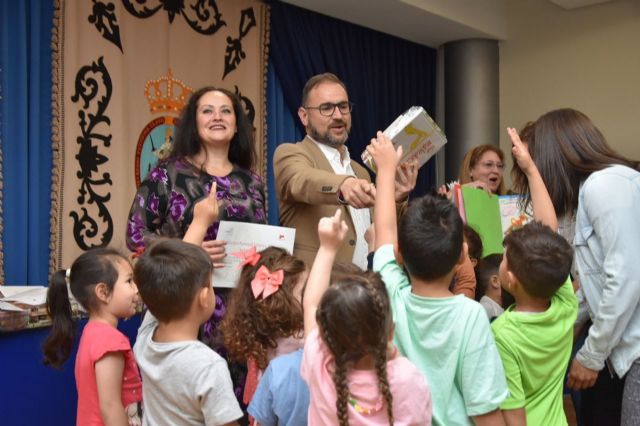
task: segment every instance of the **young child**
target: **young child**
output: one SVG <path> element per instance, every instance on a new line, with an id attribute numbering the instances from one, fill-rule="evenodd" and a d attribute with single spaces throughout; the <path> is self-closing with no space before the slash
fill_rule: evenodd
<path id="1" fill-rule="evenodd" d="M 89 320 L 82 333 L 75 362 L 75 376 L 78 393 L 76 425 L 102 425 L 107 424 L 128 425 L 140 425 L 138 405 L 142 398 L 142 386 L 129 339 L 116 328 L 119 319 L 133 316 L 138 302 L 138 291 L 132 277 L 132 270 L 129 261 L 115 250 L 104 248 L 88 250 L 76 259 L 69 270 L 60 270 L 52 275 L 47 294 L 47 308 L 53 322 L 51 332 L 43 346 L 45 363 L 59 368 L 70 356 L 75 338 L 76 325 L 73 320 L 68 293 L 69 286 L 74 297 L 89 314 Z"/>
<path id="2" fill-rule="evenodd" d="M 500 268 L 500 283 L 515 297 L 515 303 L 493 322 L 492 327 L 505 370 L 511 396 L 501 405 L 507 425 L 527 424 L 567 425 L 563 407 L 563 382 L 573 343 L 573 327 L 577 314 L 578 305 L 569 276 L 573 255 L 571 247 L 565 239 L 540 222 L 531 222 L 521 229 L 513 231 L 505 237 L 505 253 Z"/>
<path id="3" fill-rule="evenodd" d="M 374 219 L 377 248 L 374 259 L 374 271 L 380 272 L 390 297 L 395 326 L 395 342 L 400 352 L 414 362 L 432 386 L 433 404 L 433 424 L 442 425 L 504 424 L 499 407 L 508 395 L 504 372 L 486 314 L 477 302 L 461 295 L 454 296 L 449 290 L 449 285 L 457 267 L 467 258 L 466 246 L 463 242 L 462 221 L 455 206 L 446 199 L 429 195 L 413 201 L 406 210 L 398 231 L 395 210 L 386 208 L 393 201 L 395 175 L 401 149 L 396 152 L 390 140 L 378 131 L 377 139 L 373 139 L 367 150 L 372 154 L 378 170 Z M 396 249 L 409 274 L 408 278 L 396 259 Z"/>
<path id="4" fill-rule="evenodd" d="M 468 254 L 460 265 L 456 269 L 452 283 L 450 287 L 451 291 L 454 295 L 462 294 L 471 299 L 475 299 L 477 284 L 475 270 L 478 261 L 481 257 L 483 247 L 479 234 L 471 227 L 467 225 L 463 225 L 463 239 L 468 248 Z"/>
<path id="5" fill-rule="evenodd" d="M 201 247 L 175 239 L 158 240 L 147 248 L 139 258 L 134 268 L 134 275 L 142 297 L 149 310 L 139 330 L 134 349 L 143 377 L 144 410 L 144 425 L 219 425 L 231 423 L 243 416 L 234 394 L 228 368 L 223 358 L 197 339 L 199 327 L 210 317 L 215 307 L 215 297 L 211 281 L 212 265 L 210 258 Z"/>
<path id="6" fill-rule="evenodd" d="M 228 310 L 221 326 L 225 344 L 232 358 L 242 362 L 247 362 L 248 368 L 247 381 L 244 392 L 244 403 L 248 404 L 251 400 L 263 372 L 271 360 L 277 356 L 295 351 L 303 347 L 303 323 L 301 299 L 302 290 L 307 276 L 304 263 L 281 248 L 270 247 L 256 254 L 254 261 L 244 265 L 237 286 L 232 293 L 228 305 Z"/>
<path id="7" fill-rule="evenodd" d="M 182 241 L 174 239 L 160 240 L 147 248 L 135 265 L 134 274 L 143 300 L 149 309 L 139 330 L 134 349 L 143 376 L 144 412 L 144 425 L 214 425 L 234 424 L 243 414 L 235 397 L 227 364 L 217 353 L 198 340 L 199 327 L 211 316 L 215 307 L 215 296 L 211 281 L 212 265 L 210 257 L 200 246 L 209 224 L 218 219 L 218 209 L 215 183 L 208 196 L 194 206 L 194 218 Z"/>
<path id="8" fill-rule="evenodd" d="M 271 360 L 261 379 L 254 395 L 248 408 L 249 414 L 262 426 L 301 426 L 306 425 L 310 398 L 308 386 L 300 376 L 300 370 L 303 352 L 302 348 L 293 352 L 279 356 Z M 331 276 L 332 283 L 344 275 L 361 274 L 365 272 L 353 263 L 336 262 L 333 266 Z"/>
<path id="9" fill-rule="evenodd" d="M 482 258 L 483 244 L 480 236 L 475 229 L 465 223 L 463 226 L 463 240 L 467 243 L 468 249 L 468 255 L 471 262 L 475 269 Z"/>
<path id="10" fill-rule="evenodd" d="M 493 322 L 492 327 L 508 380 L 510 396 L 501 406 L 507 424 L 540 424 L 567 425 L 563 407 L 563 380 L 571 354 L 573 339 L 573 329 L 578 309 L 578 305 L 569 276 L 574 253 L 568 242 L 555 231 L 558 222 L 551 220 L 552 229 L 540 222 L 533 222 L 508 234 L 504 241 L 505 251 L 499 272 L 501 285 L 513 295 L 515 303 Z M 544 184 L 532 185 L 532 182 L 543 182 L 528 152 L 513 129 L 509 129 L 515 157 L 521 169 L 528 177 L 533 203 L 550 204 L 551 200 Z M 555 218 L 555 212 L 551 206 L 547 217 Z"/>
<path id="11" fill-rule="evenodd" d="M 431 396 L 425 380 L 413 364 L 405 358 L 399 356 L 390 342 L 393 335 L 393 324 L 388 297 L 379 275 L 371 272 L 355 274 L 336 274 L 334 283 L 329 287 L 331 268 L 337 252 L 346 235 L 347 225 L 341 219 L 341 213 L 338 209 L 334 217 L 321 219 L 318 226 L 320 245 L 307 284 L 303 300 L 304 312 L 305 345 L 300 374 L 309 386 L 311 397 L 308 419 L 309 425 L 425 425 L 431 424 Z"/>
<path id="12" fill-rule="evenodd" d="M 248 413 L 257 421 L 260 426 L 303 426 L 307 424 L 307 417 L 310 397 L 308 387 L 300 376 L 300 370 L 303 352 L 301 348 L 293 352 L 279 356 L 271 360 L 260 380 L 254 395 L 248 407 Z"/>
<path id="13" fill-rule="evenodd" d="M 499 269 L 503 256 L 502 254 L 492 254 L 480 259 L 476 267 L 476 280 L 477 284 L 476 291 L 476 299 L 482 305 L 486 312 L 490 321 L 494 319 L 504 312 L 504 308 L 502 306 L 503 300 L 499 275 Z"/>

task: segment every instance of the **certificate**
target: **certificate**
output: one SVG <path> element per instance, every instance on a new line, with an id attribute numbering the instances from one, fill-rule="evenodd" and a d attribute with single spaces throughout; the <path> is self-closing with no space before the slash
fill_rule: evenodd
<path id="1" fill-rule="evenodd" d="M 271 246 L 282 248 L 292 253 L 295 240 L 295 229 L 276 226 L 239 222 L 220 221 L 217 239 L 226 241 L 224 267 L 214 269 L 213 276 L 213 287 L 234 288 L 239 278 L 244 258 L 242 254 L 255 248 L 257 252 Z"/>

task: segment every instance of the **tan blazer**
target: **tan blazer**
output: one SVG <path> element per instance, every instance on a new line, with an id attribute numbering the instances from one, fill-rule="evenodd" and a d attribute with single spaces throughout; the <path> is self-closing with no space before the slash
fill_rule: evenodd
<path id="1" fill-rule="evenodd" d="M 274 165 L 276 192 L 279 202 L 280 222 L 282 226 L 296 228 L 294 254 L 305 262 L 310 269 L 319 246 L 317 228 L 320 218 L 334 215 L 336 208 L 342 209 L 342 216 L 349 227 L 345 242 L 337 254 L 336 261 L 352 262 L 356 237 L 354 226 L 348 207 L 338 202 L 337 193 L 342 182 L 349 176 L 336 174 L 321 150 L 308 136 L 302 142 L 282 144 L 277 147 L 274 156 Z M 351 160 L 351 166 L 358 178 L 371 181 L 369 174 L 365 168 Z"/>

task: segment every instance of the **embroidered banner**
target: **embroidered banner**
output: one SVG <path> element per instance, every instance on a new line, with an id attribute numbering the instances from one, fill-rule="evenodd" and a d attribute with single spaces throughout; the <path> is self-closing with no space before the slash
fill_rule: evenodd
<path id="1" fill-rule="evenodd" d="M 58 0 L 54 28 L 53 137 L 54 163 L 50 270 L 69 266 L 78 255 L 89 248 L 108 245 L 125 251 L 125 228 L 127 216 L 136 187 L 171 141 L 174 125 L 181 109 L 192 91 L 207 85 L 223 87 L 239 94 L 255 128 L 259 173 L 266 179 L 265 83 L 266 79 L 268 32 L 268 6 L 259 0 L 96 0 L 72 1 Z"/>

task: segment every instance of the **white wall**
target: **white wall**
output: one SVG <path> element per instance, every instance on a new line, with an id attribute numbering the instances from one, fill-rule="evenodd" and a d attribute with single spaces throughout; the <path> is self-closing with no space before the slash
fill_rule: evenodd
<path id="1" fill-rule="evenodd" d="M 585 113 L 594 121 L 614 149 L 631 158 L 640 159 L 640 0 L 616 0 L 610 3 L 568 11 L 543 0 L 509 0 L 507 9 L 508 26 L 508 39 L 500 43 L 500 124 L 503 129 L 510 125 L 519 128 L 527 121 L 535 119 L 549 110 L 564 107 L 572 107 Z M 507 154 L 511 148 L 505 131 L 501 137 L 501 147 Z"/>

